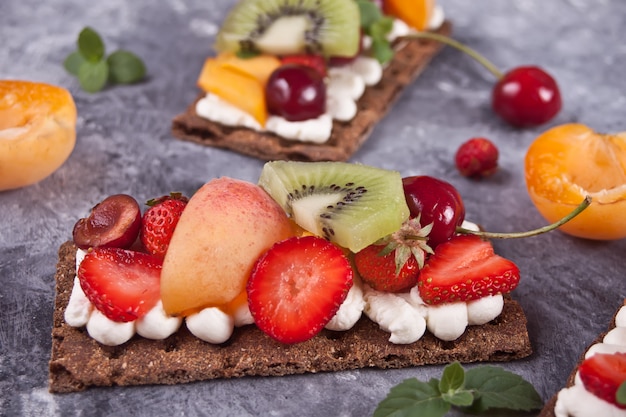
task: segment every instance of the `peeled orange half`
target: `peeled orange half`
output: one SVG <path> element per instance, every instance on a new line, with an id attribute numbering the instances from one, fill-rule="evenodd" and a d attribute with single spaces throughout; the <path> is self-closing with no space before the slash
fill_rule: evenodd
<path id="1" fill-rule="evenodd" d="M 75 146 L 76 132 L 75 128 L 77 115 L 74 100 L 68 91 L 60 87 L 42 83 L 12 80 L 0 80 L 0 191 L 18 188 L 36 183 L 56 171 L 67 159 Z"/>
<path id="2" fill-rule="evenodd" d="M 525 160 L 525 175 L 527 187 L 531 199 L 541 214 L 550 222 L 556 221 L 570 212 L 588 195 L 592 197 L 592 204 L 572 220 L 560 227 L 563 232 L 580 237 L 601 240 L 614 240 L 626 237 L 626 132 L 615 134 L 601 134 L 582 124 L 565 124 L 551 129 L 542 134 L 532 143 L 527 152 Z"/>

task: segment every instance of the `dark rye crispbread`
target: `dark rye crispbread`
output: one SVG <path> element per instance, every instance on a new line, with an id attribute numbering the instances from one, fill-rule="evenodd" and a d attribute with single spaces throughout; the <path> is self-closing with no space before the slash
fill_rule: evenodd
<path id="1" fill-rule="evenodd" d="M 70 241 L 60 246 L 56 277 L 56 295 L 52 334 L 52 352 L 49 367 L 49 391 L 54 392 L 67 392 L 80 391 L 92 386 L 174 384 L 213 379 L 249 376 L 272 376 L 346 370 L 369 367 L 386 368 L 400 368 L 428 364 L 446 364 L 457 360 L 465 363 L 481 361 L 508 361 L 529 356 L 532 351 L 526 327 L 526 318 L 518 303 L 507 297 L 502 315 L 486 325 L 469 327 L 463 336 L 453 342 L 443 342 L 427 332 L 421 340 L 409 345 L 396 345 L 388 342 L 389 334 L 379 329 L 377 325 L 363 316 L 351 331 L 341 332 L 323 331 L 309 341 L 292 345 L 284 345 L 274 341 L 253 325 L 237 328 L 229 341 L 221 345 L 214 345 L 204 342 L 190 334 L 184 325 L 177 333 L 162 341 L 149 340 L 136 336 L 123 345 L 115 347 L 104 346 L 89 337 L 85 329 L 71 327 L 64 322 L 64 312 L 70 296 L 75 275 L 75 258 L 76 248 Z"/>
<path id="2" fill-rule="evenodd" d="M 210 146 L 227 149 L 264 160 L 333 161 L 346 161 L 356 152 L 367 139 L 375 126 L 388 112 L 406 86 L 413 82 L 443 46 L 437 41 L 400 38 L 394 45 L 396 52 L 393 59 L 385 68 L 381 81 L 375 86 L 367 87 L 365 93 L 358 102 L 358 113 L 350 122 L 334 122 L 331 136 L 327 143 L 316 144 L 283 139 L 271 133 L 263 133 L 244 128 L 229 127 L 198 117 L 195 112 L 195 103 L 205 95 L 201 93 L 193 104 L 189 106 L 186 111 L 173 119 L 172 132 L 176 138 Z M 435 33 L 451 35 L 451 23 L 446 21 Z"/>
<path id="3" fill-rule="evenodd" d="M 615 313 L 607 331 L 601 334 L 590 344 L 586 348 L 575 365 L 572 371 L 565 382 L 565 388 L 574 386 L 576 374 L 580 365 L 584 362 L 586 352 L 588 351 L 590 347 L 597 343 L 601 343 L 608 332 L 617 326 L 615 324 L 615 319 L 620 309 L 618 309 Z M 557 391 L 544 406 L 538 417 L 556 417 L 555 412 L 555 408 L 558 397 L 558 393 Z M 626 305 L 626 300 L 624 300 L 624 305 Z"/>

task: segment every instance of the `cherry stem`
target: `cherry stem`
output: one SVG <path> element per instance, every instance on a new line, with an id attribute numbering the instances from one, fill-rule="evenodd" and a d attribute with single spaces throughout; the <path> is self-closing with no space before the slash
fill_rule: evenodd
<path id="1" fill-rule="evenodd" d="M 452 47 L 470 56 L 482 65 L 498 79 L 503 78 L 503 73 L 493 64 L 486 58 L 478 52 L 463 44 L 447 36 L 431 32 L 419 32 L 408 35 L 407 37 L 427 39 L 440 42 Z"/>
<path id="2" fill-rule="evenodd" d="M 487 238 L 505 239 L 506 238 L 521 238 L 534 236 L 548 232 L 557 228 L 568 222 L 579 214 L 591 204 L 592 200 L 591 196 L 587 196 L 573 211 L 558 221 L 549 225 L 536 229 L 524 232 L 502 233 L 470 230 L 461 227 L 457 227 L 456 232 L 463 234 L 469 234 Z"/>

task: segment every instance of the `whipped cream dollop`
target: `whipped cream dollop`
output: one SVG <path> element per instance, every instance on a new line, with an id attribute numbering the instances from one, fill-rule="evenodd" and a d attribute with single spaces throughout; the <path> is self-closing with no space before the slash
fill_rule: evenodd
<path id="1" fill-rule="evenodd" d="M 326 83 L 326 112 L 317 118 L 301 121 L 289 121 L 279 116 L 269 115 L 264 127 L 251 115 L 208 91 L 196 104 L 195 110 L 197 115 L 223 125 L 244 127 L 257 131 L 268 131 L 287 139 L 315 143 L 324 143 L 330 138 L 333 126 L 333 120 L 347 122 L 353 119 L 358 111 L 357 102 L 365 92 L 366 87 L 375 85 L 382 79 L 383 67 L 375 58 L 361 55 L 346 65 L 329 67 Z M 414 30 L 401 20 L 395 18 L 392 28 L 387 38 L 390 42 L 400 37 L 409 35 Z M 445 17 L 443 8 L 437 4 L 429 23 L 429 29 L 437 29 L 443 24 Z M 371 39 L 364 37 L 364 45 L 367 50 L 371 44 Z"/>
<path id="2" fill-rule="evenodd" d="M 559 391 L 557 400 L 554 411 L 557 417 L 626 417 L 626 410 L 621 409 L 597 397 L 586 389 L 577 371 L 574 380 L 574 385 Z M 617 352 L 626 352 L 626 306 L 622 306 L 618 312 L 615 319 L 615 327 L 611 330 L 603 337 L 602 341 L 591 346 L 585 353 L 585 358 L 588 358 L 598 353 L 606 353 L 611 354 Z"/>

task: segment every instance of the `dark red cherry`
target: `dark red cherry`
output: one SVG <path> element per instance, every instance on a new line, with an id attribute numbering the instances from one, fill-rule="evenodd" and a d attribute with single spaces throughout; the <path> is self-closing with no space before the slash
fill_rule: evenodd
<path id="1" fill-rule="evenodd" d="M 492 99 L 492 108 L 500 117 L 510 124 L 517 127 L 531 127 L 540 125 L 549 121 L 560 111 L 562 104 L 560 92 L 557 84 L 553 77 L 539 67 L 533 66 L 516 67 L 502 76 L 493 88 Z"/>
<path id="2" fill-rule="evenodd" d="M 80 249 L 88 249 L 92 247 L 105 247 L 128 248 L 134 243 L 138 236 L 142 219 L 140 207 L 134 198 L 125 194 L 117 194 L 108 197 L 93 207 L 88 217 L 79 219 L 73 229 L 73 241 Z"/>
<path id="3" fill-rule="evenodd" d="M 266 101 L 269 113 L 281 116 L 290 121 L 300 121 L 319 117 L 326 111 L 326 88 L 323 77 L 313 67 L 297 64 L 287 64 L 279 67 L 273 72 L 268 81 L 265 90 Z"/>
<path id="4" fill-rule="evenodd" d="M 428 243 L 433 249 L 438 245 L 448 240 L 455 234 L 456 228 L 462 224 L 465 216 L 465 210 L 462 198 L 454 186 L 447 182 L 430 176 L 412 176 L 403 178 L 402 182 L 407 203 L 412 218 L 420 216 L 420 223 L 423 227 L 433 222 L 433 227 L 429 235 Z"/>

